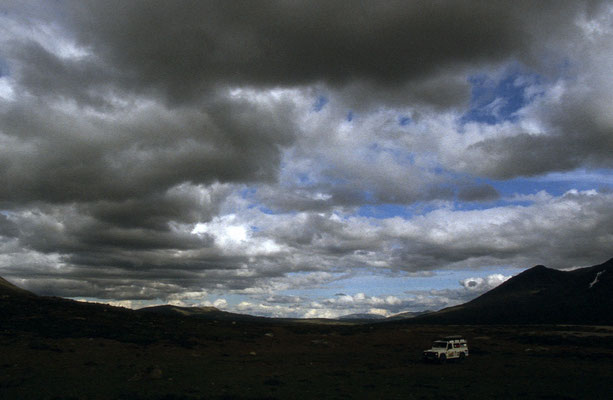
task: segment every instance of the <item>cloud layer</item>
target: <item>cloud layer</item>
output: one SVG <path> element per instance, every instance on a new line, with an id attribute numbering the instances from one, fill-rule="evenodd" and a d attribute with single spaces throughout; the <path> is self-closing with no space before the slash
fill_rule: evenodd
<path id="1" fill-rule="evenodd" d="M 541 263 L 560 268 L 593 264 L 610 258 L 613 212 L 610 176 L 613 145 L 613 119 L 607 105 L 613 103 L 611 5 L 610 1 L 502 2 L 431 2 L 427 4 L 319 2 L 231 2 L 73 1 L 20 3 L 8 1 L 0 9 L 0 271 L 39 293 L 123 301 L 185 301 L 185 293 L 200 293 L 203 304 L 214 304 L 213 296 L 243 296 L 231 307 L 277 315 L 333 315 L 345 310 L 393 313 L 419 307 L 413 298 L 399 295 L 351 297 L 360 310 L 335 297 L 314 299 L 292 294 L 299 289 L 325 287 L 351 271 L 427 273 L 443 269 L 506 266 L 522 268 Z M 486 283 L 478 277 L 457 285 L 468 293 Z M 580 171 L 604 178 L 582 181 Z M 563 180 L 546 181 L 557 173 Z"/>

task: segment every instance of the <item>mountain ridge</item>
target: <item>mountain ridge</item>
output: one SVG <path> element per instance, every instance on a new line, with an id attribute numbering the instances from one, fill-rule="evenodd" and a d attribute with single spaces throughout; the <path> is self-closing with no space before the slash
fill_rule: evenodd
<path id="1" fill-rule="evenodd" d="M 0 277 L 0 296 L 13 296 L 17 295 L 24 296 L 36 296 L 36 295 L 11 283 L 4 278 Z"/>
<path id="2" fill-rule="evenodd" d="M 412 322 L 421 323 L 497 324 L 576 323 L 583 324 L 613 324 L 613 269 L 613 258 L 603 263 L 595 266 L 576 269 L 571 271 L 562 271 L 539 265 L 529 269 L 511 278 L 497 287 L 466 303 L 414 318 Z"/>
<path id="3" fill-rule="evenodd" d="M 29 310 L 46 309 L 47 314 L 59 320 L 73 318 L 71 314 L 84 317 L 117 314 L 124 318 L 129 315 L 142 316 L 157 314 L 173 318 L 190 318 L 210 320 L 266 322 L 279 321 L 294 321 L 325 323 L 341 321 L 369 323 L 464 324 L 558 324 L 562 323 L 585 324 L 613 324 L 613 258 L 604 263 L 590 267 L 580 268 L 569 271 L 562 271 L 537 265 L 511 278 L 497 287 L 466 303 L 434 312 L 418 313 L 404 313 L 384 319 L 373 319 L 371 315 L 354 314 L 334 320 L 302 320 L 294 318 L 272 318 L 227 312 L 213 307 L 182 307 L 170 305 L 153 306 L 135 310 L 128 310 L 108 305 L 85 303 L 63 298 L 39 296 L 15 285 L 0 277 L 0 311 L 7 317 L 17 317 L 23 322 Z"/>

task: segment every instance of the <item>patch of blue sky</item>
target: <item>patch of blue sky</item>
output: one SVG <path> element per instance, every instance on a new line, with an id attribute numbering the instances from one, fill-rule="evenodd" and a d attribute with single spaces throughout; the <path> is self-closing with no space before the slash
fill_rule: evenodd
<path id="1" fill-rule="evenodd" d="M 372 268 L 354 269 L 352 274 L 314 288 L 294 289 L 284 291 L 280 294 L 317 299 L 330 298 L 340 294 L 354 296 L 359 293 L 363 293 L 369 296 L 395 296 L 402 299 L 413 292 L 452 289 L 461 289 L 460 281 L 470 278 L 485 278 L 491 275 L 500 274 L 508 277 L 522 272 L 525 268 L 517 268 L 505 265 L 497 266 L 484 267 L 477 270 L 469 269 L 437 270 L 422 275 L 401 271 L 391 271 L 387 269 L 376 269 Z"/>
<path id="2" fill-rule="evenodd" d="M 224 292 L 216 293 L 218 292 L 213 292 L 205 299 L 197 299 L 195 303 L 203 301 L 201 300 L 206 300 L 213 303 L 217 300 L 221 300 L 222 299 L 226 301 L 230 309 L 235 306 L 244 301 L 253 301 L 250 296 L 239 294 Z"/>
<path id="3" fill-rule="evenodd" d="M 493 78 L 485 74 L 478 74 L 470 76 L 467 81 L 472 85 L 470 109 L 461 117 L 461 123 L 476 122 L 490 124 L 496 124 L 505 121 L 513 121 L 517 118 L 515 113 L 535 98 L 539 94 L 532 93 L 528 94 L 526 89 L 533 85 L 542 83 L 543 79 L 539 75 L 526 72 L 516 66 L 509 68 L 500 79 Z"/>
<path id="4" fill-rule="evenodd" d="M 465 202 L 455 201 L 454 208 L 465 210 L 482 209 L 509 204 L 509 200 L 516 195 L 531 195 L 543 191 L 553 196 L 558 197 L 573 189 L 581 191 L 591 190 L 613 192 L 613 169 L 596 169 L 592 170 L 578 169 L 573 171 L 563 172 L 556 172 L 534 177 L 521 177 L 505 180 L 496 180 L 487 178 L 473 177 L 469 175 L 443 171 L 449 179 L 456 182 L 469 182 L 475 186 L 484 185 L 491 185 L 500 194 L 500 198 L 489 201 L 479 202 Z M 525 203 L 521 201 L 517 203 Z"/>
<path id="5" fill-rule="evenodd" d="M 239 192 L 241 197 L 245 199 L 249 199 L 254 197 L 257 192 L 257 188 L 252 186 L 245 186 L 247 187 L 243 187 Z"/>
<path id="6" fill-rule="evenodd" d="M 613 187 L 613 169 L 599 168 L 601 169 L 594 169 L 590 170 L 584 169 L 579 169 L 569 172 L 559 172 L 551 173 L 534 179 L 541 181 L 560 182 L 574 182 L 588 185 L 590 184 L 596 186 L 604 186 Z"/>
<path id="7" fill-rule="evenodd" d="M 393 147 L 389 145 L 383 144 L 377 142 L 373 142 L 367 146 L 368 153 L 366 155 L 367 159 L 371 161 L 376 161 L 378 154 L 385 153 L 392 156 L 395 161 L 399 164 L 406 165 L 414 165 L 415 161 L 415 153 L 411 152 L 399 147 Z"/>
<path id="8" fill-rule="evenodd" d="M 408 116 L 400 116 L 398 120 L 399 125 L 402 126 L 406 126 L 412 123 L 412 119 Z"/>
<path id="9" fill-rule="evenodd" d="M 312 108 L 314 112 L 319 112 L 329 103 L 329 99 L 325 96 L 323 95 L 319 95 L 316 99 L 314 103 Z"/>
<path id="10" fill-rule="evenodd" d="M 511 202 L 507 199 L 501 198 L 499 199 L 485 202 L 473 201 L 468 202 L 464 201 L 453 201 L 453 210 L 460 211 L 473 211 L 486 210 L 499 207 L 508 206 Z M 530 202 L 514 201 L 513 200 L 512 204 L 523 204 L 527 205 Z"/>
<path id="11" fill-rule="evenodd" d="M 571 190 L 583 191 L 590 190 L 613 192 L 613 170 L 602 169 L 595 171 L 578 171 L 566 173 L 554 173 L 539 177 L 525 178 L 518 178 L 501 181 L 483 178 L 455 177 L 458 181 L 469 180 L 476 186 L 481 185 L 490 185 L 496 189 L 501 196 L 497 199 L 482 201 L 461 201 L 457 199 L 450 204 L 453 209 L 466 211 L 481 210 L 513 204 L 522 205 L 527 205 L 532 202 L 528 200 L 514 200 L 515 195 L 533 195 L 543 191 L 554 197 L 559 197 Z M 425 215 L 439 208 L 438 204 L 427 202 L 419 202 L 408 205 L 404 204 L 390 203 L 375 204 L 366 192 L 364 198 L 366 204 L 357 209 L 356 214 L 361 217 L 384 219 L 398 217 L 407 219 L 420 215 Z"/>
<path id="12" fill-rule="evenodd" d="M 362 201 L 369 204 L 374 203 L 376 202 L 377 198 L 374 192 L 370 190 L 364 190 L 366 191 L 362 191 Z"/>
<path id="13" fill-rule="evenodd" d="M 331 275 L 332 279 L 327 282 L 317 283 L 310 287 L 294 288 L 280 291 L 276 294 L 291 296 L 310 298 L 314 299 L 321 298 L 332 297 L 341 290 L 347 287 L 341 284 L 350 274 L 343 272 L 328 271 Z M 292 272 L 285 275 L 290 278 L 293 277 L 307 276 L 310 272 Z"/>
<path id="14" fill-rule="evenodd" d="M 10 75 L 10 68 L 8 63 L 5 59 L 0 56 L 0 77 L 6 76 Z"/>
<path id="15" fill-rule="evenodd" d="M 429 202 L 418 202 L 408 205 L 392 203 L 372 204 L 363 205 L 357 209 L 356 214 L 361 217 L 380 219 L 384 219 L 398 217 L 409 219 L 415 216 L 425 215 L 435 210 L 440 208 L 440 205 Z"/>
<path id="16" fill-rule="evenodd" d="M 462 269 L 438 270 L 434 276 L 430 277 L 425 277 L 421 283 L 418 281 L 416 286 L 420 286 L 420 289 L 424 290 L 429 290 L 452 289 L 460 287 L 460 281 L 470 278 L 485 278 L 491 275 L 500 274 L 506 276 L 513 276 L 532 266 L 527 266 L 520 268 L 507 265 L 499 265 L 495 266 L 489 266 L 476 269 Z"/>
<path id="17" fill-rule="evenodd" d="M 449 173 L 449 171 L 443 167 L 439 165 L 437 165 L 430 169 L 430 172 L 438 176 L 448 175 Z"/>
<path id="18" fill-rule="evenodd" d="M 183 301 L 187 307 L 200 306 L 204 304 L 214 304 L 218 300 L 224 300 L 227 302 L 228 308 L 233 308 L 243 301 L 253 301 L 249 296 L 238 294 L 225 292 L 221 293 L 217 293 L 207 296 L 203 296 L 202 298 L 190 299 L 183 299 Z M 149 305 L 162 304 L 167 303 L 162 300 L 156 300 L 154 301 L 150 301 Z M 225 309 L 226 307 L 221 308 Z"/>
<path id="19" fill-rule="evenodd" d="M 518 178 L 505 181 L 493 182 L 492 185 L 498 190 L 502 197 L 507 198 L 517 194 L 523 195 L 528 194 L 533 194 L 544 191 L 553 196 L 559 196 L 571 189 L 576 188 L 577 184 L 576 182 L 561 182 L 553 181 L 545 182 L 536 180 L 521 178 Z"/>
<path id="20" fill-rule="evenodd" d="M 272 215 L 279 214 L 271 209 L 258 202 L 257 195 L 257 187 L 248 186 L 239 190 L 239 194 L 241 198 L 248 201 L 247 209 L 256 209 L 265 214 Z"/>
<path id="21" fill-rule="evenodd" d="M 364 293 L 370 296 L 392 296 L 402 297 L 407 290 L 416 290 L 421 288 L 432 287 L 428 282 L 431 282 L 433 277 L 421 277 L 401 272 L 392 274 L 380 273 L 367 269 L 355 275 L 339 281 L 335 283 L 343 287 L 340 293 L 354 296 L 358 293 Z"/>
<path id="22" fill-rule="evenodd" d="M 363 217 L 381 219 L 392 218 L 398 216 L 407 216 L 410 212 L 409 207 L 404 205 L 394 204 L 378 204 L 374 205 L 367 205 L 360 207 L 357 211 L 357 215 Z"/>
<path id="23" fill-rule="evenodd" d="M 311 177 L 309 174 L 305 173 L 300 173 L 296 174 L 296 176 L 297 181 L 302 185 L 310 185 L 314 183 L 315 183 L 311 178 Z"/>
<path id="24" fill-rule="evenodd" d="M 577 171 L 565 173 L 553 173 L 537 177 L 529 178 L 517 178 L 503 181 L 487 180 L 486 182 L 493 186 L 501 195 L 504 198 L 509 198 L 516 194 L 533 194 L 544 191 L 553 196 L 560 196 L 569 191 L 574 189 L 582 191 L 588 190 L 607 191 L 613 190 L 613 170 L 599 170 L 590 172 L 586 171 Z"/>
<path id="25" fill-rule="evenodd" d="M 492 266 L 490 267 L 484 267 L 478 270 L 463 269 L 447 270 L 439 270 L 431 276 L 421 277 L 418 278 L 412 277 L 406 280 L 405 292 L 438 290 L 455 289 L 461 289 L 460 281 L 470 278 L 485 278 L 490 275 L 499 274 L 507 276 L 518 274 L 521 270 L 505 266 Z"/>
<path id="26" fill-rule="evenodd" d="M 401 165 L 414 165 L 415 161 L 415 153 L 407 151 L 403 149 L 387 148 L 389 149 L 385 149 L 385 152 L 391 155 L 396 162 Z"/>
<path id="27" fill-rule="evenodd" d="M 277 215 L 283 213 L 281 212 L 275 212 L 274 210 L 264 206 L 260 205 L 256 205 L 259 211 L 265 214 L 270 215 Z"/>

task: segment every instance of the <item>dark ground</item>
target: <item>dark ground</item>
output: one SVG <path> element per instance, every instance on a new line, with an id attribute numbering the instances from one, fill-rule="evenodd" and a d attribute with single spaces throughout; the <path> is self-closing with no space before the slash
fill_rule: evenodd
<path id="1" fill-rule="evenodd" d="M 613 327 L 577 326 L 457 326 L 409 325 L 401 322 L 369 325 L 315 324 L 279 322 L 213 321 L 172 319 L 161 319 L 158 327 L 153 320 L 143 321 L 140 334 L 113 335 L 90 332 L 86 335 L 46 330 L 40 333 L 21 322 L 0 327 L 0 399 L 339 399 L 613 399 Z M 421 361 L 421 351 L 429 346 L 433 339 L 448 334 L 462 334 L 468 339 L 471 355 L 464 363 L 426 364 Z M 172 330 L 188 333 L 172 336 Z"/>

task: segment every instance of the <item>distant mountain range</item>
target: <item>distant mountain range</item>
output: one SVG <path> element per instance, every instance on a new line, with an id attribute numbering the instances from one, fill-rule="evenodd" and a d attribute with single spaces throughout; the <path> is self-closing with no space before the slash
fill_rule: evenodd
<path id="1" fill-rule="evenodd" d="M 220 310 L 215 307 L 185 307 L 170 305 L 161 305 L 159 306 L 155 306 L 147 307 L 136 310 L 136 312 L 144 314 L 153 314 L 171 316 L 181 316 L 199 319 L 229 321 L 257 321 L 266 322 L 274 319 L 271 318 L 234 313 L 227 312 Z"/>
<path id="2" fill-rule="evenodd" d="M 613 324 L 613 259 L 599 265 L 568 271 L 560 271 L 540 265 L 524 271 L 470 302 L 413 318 L 410 322 L 427 324 L 431 323 L 454 324 Z"/>
<path id="3" fill-rule="evenodd" d="M 390 316 L 385 319 L 389 321 L 392 320 L 401 320 L 412 319 L 419 316 L 428 314 L 434 312 L 430 310 L 425 310 L 427 311 L 409 312 L 403 312 L 396 314 Z"/>
<path id="4" fill-rule="evenodd" d="M 428 310 L 429 311 L 409 312 L 403 312 L 399 313 L 386 317 L 379 314 L 369 313 L 356 313 L 342 316 L 337 318 L 338 320 L 345 321 L 352 321 L 356 322 L 360 321 L 373 322 L 381 322 L 395 320 L 400 320 L 411 319 L 421 315 L 423 315 L 433 312 Z"/>
<path id="5" fill-rule="evenodd" d="M 555 270 L 540 265 L 520 273 L 492 290 L 467 303 L 435 312 L 413 312 L 401 313 L 387 318 L 374 314 L 351 314 L 339 318 L 339 323 L 384 323 L 388 322 L 430 324 L 613 324 L 613 259 L 599 265 L 568 271 Z M 61 298 L 38 296 L 14 285 L 0 277 L 0 326 L 8 326 L 17 329 L 35 330 L 39 329 L 59 333 L 76 329 L 86 335 L 90 332 L 108 331 L 109 337 L 119 334 L 114 325 L 120 320 L 126 328 L 133 326 L 140 329 L 149 324 L 153 324 L 157 318 L 186 318 L 190 320 L 261 322 L 302 322 L 335 323 L 331 320 L 277 319 L 225 312 L 213 307 L 180 307 L 169 305 L 149 307 L 134 311 L 102 304 L 85 303 Z"/>
<path id="6" fill-rule="evenodd" d="M 341 320 L 345 320 L 349 321 L 356 320 L 360 320 L 358 321 L 368 320 L 377 321 L 384 320 L 387 318 L 384 316 L 379 314 L 369 313 L 355 313 L 353 314 L 345 315 L 338 318 L 336 319 Z"/>

